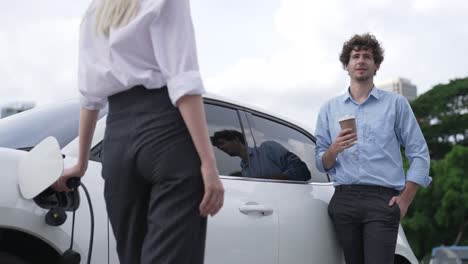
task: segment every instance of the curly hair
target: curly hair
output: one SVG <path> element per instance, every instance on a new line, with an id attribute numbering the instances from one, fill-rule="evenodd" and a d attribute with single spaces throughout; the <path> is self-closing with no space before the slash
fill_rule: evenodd
<path id="1" fill-rule="evenodd" d="M 221 130 L 223 131 L 219 131 L 215 132 L 213 136 L 211 137 L 210 138 L 213 146 L 218 146 L 218 140 L 225 140 L 232 141 L 237 139 L 238 140 L 243 144 L 245 145 L 245 140 L 242 133 L 238 131 L 234 130 Z"/>
<path id="2" fill-rule="evenodd" d="M 345 69 L 348 64 L 350 59 L 350 55 L 352 50 L 358 51 L 362 49 L 366 50 L 371 49 L 373 54 L 373 58 L 376 65 L 380 65 L 384 59 L 384 50 L 378 41 L 375 36 L 369 33 L 360 35 L 356 34 L 349 40 L 344 43 L 341 53 L 339 57 L 340 61 Z"/>

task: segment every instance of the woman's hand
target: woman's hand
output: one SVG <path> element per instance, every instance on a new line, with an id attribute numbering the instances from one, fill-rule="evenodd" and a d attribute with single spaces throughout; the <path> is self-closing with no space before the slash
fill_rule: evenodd
<path id="1" fill-rule="evenodd" d="M 90 148 L 92 143 L 92 139 L 94 132 L 96 124 L 98 118 L 99 110 L 90 110 L 85 108 L 81 108 L 80 113 L 79 140 L 79 153 L 78 160 L 77 164 L 72 167 L 65 169 L 61 177 L 52 185 L 52 189 L 59 192 L 72 191 L 66 186 L 66 182 L 71 178 L 76 177 L 81 177 L 85 174 L 87 167 L 89 158 Z"/>
<path id="2" fill-rule="evenodd" d="M 224 202 L 224 189 L 222 185 L 216 165 L 216 162 L 212 146 L 208 135 L 208 131 L 206 117 L 204 109 L 203 100 L 200 95 L 188 95 L 181 97 L 178 101 L 178 107 L 190 134 L 202 164 L 201 167 L 201 171 L 203 179 L 205 192 L 201 203 L 199 207 L 200 214 L 205 217 L 209 215 L 214 216 L 221 208 Z"/>
<path id="3" fill-rule="evenodd" d="M 57 191 L 58 192 L 68 192 L 73 190 L 69 189 L 66 184 L 69 179 L 75 177 L 79 177 L 81 178 L 84 174 L 86 170 L 86 168 L 77 164 L 69 168 L 65 169 L 61 177 L 51 186 L 53 190 Z"/>
<path id="4" fill-rule="evenodd" d="M 224 201 L 224 189 L 221 181 L 219 175 L 216 165 L 212 164 L 207 165 L 202 165 L 201 170 L 202 175 L 204 184 L 204 190 L 205 190 L 203 198 L 199 208 L 201 215 L 205 217 L 209 215 L 213 216 L 220 210 L 223 205 Z"/>

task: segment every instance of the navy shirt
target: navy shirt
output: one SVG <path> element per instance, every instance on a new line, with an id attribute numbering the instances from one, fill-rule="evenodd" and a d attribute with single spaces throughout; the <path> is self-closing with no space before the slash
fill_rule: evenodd
<path id="1" fill-rule="evenodd" d="M 310 180 L 310 172 L 308 169 L 306 164 L 296 155 L 288 150 L 280 144 L 274 141 L 264 141 L 257 149 L 249 148 L 249 163 L 241 160 L 242 176 L 246 177 L 267 178 L 271 178 L 272 175 L 278 174 L 282 174 L 286 175 L 288 180 L 306 181 Z"/>

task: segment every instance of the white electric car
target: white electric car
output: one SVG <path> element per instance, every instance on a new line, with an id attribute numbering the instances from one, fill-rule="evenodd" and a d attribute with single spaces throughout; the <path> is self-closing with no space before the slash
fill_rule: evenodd
<path id="1" fill-rule="evenodd" d="M 295 171 L 297 177 L 279 180 L 267 175 L 272 172 L 271 164 L 256 163 L 253 171 L 237 155 L 229 155 L 220 149 L 214 148 L 225 192 L 224 208 L 214 217 L 208 219 L 208 225 L 205 264 L 324 264 L 345 263 L 327 212 L 327 207 L 334 190 L 330 177 L 316 170 L 314 160 L 315 139 L 312 134 L 294 123 L 251 107 L 214 96 L 205 96 L 205 104 L 210 136 L 220 131 L 236 131 L 241 134 L 250 152 L 266 151 L 262 156 L 282 161 L 277 167 L 289 166 L 286 158 L 279 157 L 286 151 L 300 170 Z M 77 195 L 70 193 L 56 193 L 47 188 L 61 173 L 63 168 L 76 162 L 78 144 L 77 139 L 79 108 L 78 100 L 72 100 L 61 103 L 37 108 L 0 120 L 0 263 L 80 263 L 72 258 L 62 256 L 72 245 L 74 251 L 81 256 L 81 263 L 87 263 L 90 242 L 91 224 L 90 210 L 83 188 L 79 188 Z M 103 180 L 101 176 L 101 142 L 104 136 L 106 113 L 105 109 L 100 115 L 93 141 L 88 169 L 82 181 L 90 193 L 94 216 L 94 237 L 91 258 L 91 264 L 118 263 L 113 234 L 107 217 L 103 194 Z M 400 226 L 396 250 L 395 263 L 418 263 Z M 73 209 L 76 209 L 73 242 L 72 235 Z M 44 142 L 39 144 L 43 139 L 51 136 Z"/>

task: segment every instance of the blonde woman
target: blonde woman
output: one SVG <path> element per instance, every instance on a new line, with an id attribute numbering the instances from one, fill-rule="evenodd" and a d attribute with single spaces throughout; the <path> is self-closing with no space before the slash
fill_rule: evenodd
<path id="1" fill-rule="evenodd" d="M 82 96 L 81 101 L 79 141 L 79 158 L 76 165 L 65 170 L 64 175 L 52 186 L 59 191 L 68 191 L 65 183 L 70 177 L 83 176 L 86 170 L 91 142 L 99 110 L 109 103 L 109 110 L 103 147 L 102 174 L 105 181 L 104 193 L 108 214 L 114 231 L 120 263 L 203 263 L 206 227 L 206 217 L 217 213 L 223 205 L 224 192 L 209 139 L 201 95 L 204 91 L 198 68 L 194 33 L 190 12 L 189 0 L 95 0 L 90 5 L 81 24 L 79 50 L 79 90 Z"/>

